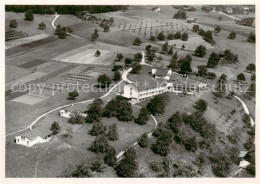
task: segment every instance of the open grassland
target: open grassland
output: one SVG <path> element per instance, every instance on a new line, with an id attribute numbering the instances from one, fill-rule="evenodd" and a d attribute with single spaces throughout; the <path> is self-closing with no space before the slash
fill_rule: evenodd
<path id="1" fill-rule="evenodd" d="M 14 30 L 21 31 L 22 31 L 28 34 L 30 35 L 28 36 L 32 36 L 44 33 L 48 34 L 52 34 L 54 33 L 54 29 L 52 27 L 51 23 L 54 17 L 54 15 L 44 15 L 34 14 L 34 20 L 32 21 L 28 21 L 24 20 L 24 13 L 17 13 L 9 12 L 5 12 L 5 29 L 7 30 L 11 29 L 9 27 L 10 20 L 16 19 L 17 23 L 17 28 Z M 42 23 L 40 22 L 44 22 L 46 26 L 46 29 L 44 30 L 39 30 L 38 28 L 38 24 Z"/>
<path id="2" fill-rule="evenodd" d="M 8 142 L 7 146 L 8 152 L 6 162 L 9 166 L 11 165 L 15 168 L 22 164 L 26 164 L 31 163 L 27 170 L 17 170 L 7 167 L 6 172 L 7 170 L 6 177 L 33 177 L 36 172 L 36 177 L 56 177 L 62 174 L 63 171 L 69 167 L 81 161 L 91 162 L 95 158 L 103 155 L 96 155 L 92 152 L 88 151 L 87 149 L 93 141 L 95 137 L 88 134 L 93 124 L 75 125 L 69 125 L 66 118 L 61 118 L 58 116 L 56 111 L 44 119 L 39 124 L 34 127 L 32 131 L 39 131 L 43 128 L 49 129 L 51 122 L 58 121 L 62 127 L 62 134 L 66 129 L 67 127 L 71 127 L 72 133 L 72 138 L 68 139 L 62 137 L 62 135 L 53 138 L 47 143 L 24 149 L 24 146 L 16 145 L 12 142 Z M 102 120 L 103 124 L 108 126 L 112 124 L 117 124 L 118 130 L 119 140 L 109 143 L 114 146 L 117 152 L 124 150 L 129 145 L 133 143 L 145 132 L 151 131 L 155 125 L 153 120 L 150 118 L 146 125 L 142 126 L 136 124 L 132 122 L 121 122 L 114 118 L 103 118 Z M 134 114 L 136 117 L 139 112 L 139 108 L 133 106 Z M 23 159 L 22 159 L 16 154 L 23 155 Z M 33 158 L 35 162 L 31 162 L 30 158 Z M 85 104 L 85 108 L 87 108 L 87 104 Z M 12 150 L 20 150 L 18 152 Z M 37 171 L 36 168 L 36 161 L 37 163 Z"/>

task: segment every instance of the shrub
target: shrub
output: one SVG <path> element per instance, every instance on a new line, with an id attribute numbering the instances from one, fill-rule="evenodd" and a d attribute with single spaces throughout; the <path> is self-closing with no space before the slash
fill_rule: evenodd
<path id="1" fill-rule="evenodd" d="M 136 161 L 135 162 L 136 157 L 136 153 L 133 147 L 131 147 L 124 153 L 123 158 L 115 168 L 116 171 L 118 176 L 121 177 L 135 177 L 136 175 L 135 170 L 136 172 L 137 166 L 138 168 Z"/>
<path id="2" fill-rule="evenodd" d="M 245 81 L 246 79 L 244 74 L 242 73 L 241 73 L 237 75 L 237 80 L 240 81 Z"/>
<path id="3" fill-rule="evenodd" d="M 32 10 L 27 10 L 25 13 L 25 20 L 29 21 L 33 21 L 34 17 L 33 12 Z"/>
<path id="4" fill-rule="evenodd" d="M 113 80 L 115 81 L 119 81 L 121 79 L 121 75 L 119 71 L 115 71 L 114 74 Z"/>
<path id="5" fill-rule="evenodd" d="M 105 135 L 100 135 L 102 136 L 96 137 L 96 138 L 93 142 L 89 148 L 89 150 L 94 152 L 97 153 L 104 153 L 108 151 L 110 147 L 108 143 L 108 141 Z"/>
<path id="6" fill-rule="evenodd" d="M 206 47 L 202 45 L 200 45 L 196 48 L 195 52 L 195 56 L 202 57 L 204 57 L 206 54 Z"/>
<path id="7" fill-rule="evenodd" d="M 88 123 L 99 122 L 101 120 L 102 116 L 102 110 L 103 112 L 102 107 L 103 101 L 100 99 L 95 99 L 92 104 L 91 103 L 88 107 L 88 108 L 89 109 L 84 112 L 87 113 L 87 116 L 85 120 L 87 124 Z"/>
<path id="8" fill-rule="evenodd" d="M 105 126 L 100 122 L 96 122 L 98 123 L 94 123 L 91 130 L 89 132 L 90 135 L 95 136 L 99 135 L 104 134 L 106 130 L 106 126 Z"/>
<path id="9" fill-rule="evenodd" d="M 80 115 L 78 114 L 76 114 L 72 116 L 68 119 L 68 123 L 73 124 L 83 124 L 84 122 L 84 118 Z"/>
<path id="10" fill-rule="evenodd" d="M 156 172 L 158 172 L 162 171 L 162 166 L 161 162 L 160 162 L 152 161 L 154 162 L 150 162 L 149 165 L 150 169 Z"/>
<path id="11" fill-rule="evenodd" d="M 255 33 L 251 32 L 248 37 L 247 40 L 249 43 L 255 43 L 256 40 Z"/>
<path id="12" fill-rule="evenodd" d="M 69 92 L 68 97 L 67 99 L 70 100 L 75 100 L 79 95 L 77 91 L 75 90 L 71 92 Z"/>
<path id="13" fill-rule="evenodd" d="M 114 141 L 118 139 L 117 125 L 115 124 L 113 124 L 108 127 L 108 131 L 107 136 L 110 141 Z"/>
<path id="14" fill-rule="evenodd" d="M 90 163 L 90 168 L 92 171 L 93 172 L 101 172 L 102 174 L 104 167 L 102 165 L 101 161 L 97 159 L 93 161 Z"/>
<path id="15" fill-rule="evenodd" d="M 215 29 L 215 31 L 219 33 L 221 30 L 220 26 L 217 26 Z"/>
<path id="16" fill-rule="evenodd" d="M 175 33 L 174 36 L 175 39 L 181 39 L 181 35 L 182 36 L 180 31 L 179 31 Z"/>
<path id="17" fill-rule="evenodd" d="M 61 128 L 58 122 L 54 121 L 51 125 L 50 131 L 51 130 L 53 134 L 53 135 L 57 135 L 61 130 Z"/>
<path id="18" fill-rule="evenodd" d="M 220 60 L 220 58 L 218 54 L 214 52 L 212 52 L 209 57 L 208 60 L 207 67 L 211 68 L 215 68 L 218 64 Z"/>
<path id="19" fill-rule="evenodd" d="M 149 141 L 148 142 L 148 137 L 147 133 L 143 133 L 145 134 L 142 134 L 140 138 L 138 139 L 138 143 L 140 147 L 148 147 Z"/>
<path id="20" fill-rule="evenodd" d="M 253 63 L 252 63 L 248 64 L 248 66 L 246 68 L 246 70 L 250 71 L 251 74 L 251 72 L 256 70 L 255 64 Z"/>
<path id="21" fill-rule="evenodd" d="M 188 33 L 184 32 L 181 37 L 181 40 L 186 41 L 188 40 Z"/>
<path id="22" fill-rule="evenodd" d="M 98 57 L 102 54 L 101 53 L 98 49 L 95 53 L 95 56 Z"/>
<path id="23" fill-rule="evenodd" d="M 232 31 L 227 38 L 230 39 L 235 39 L 236 37 L 236 33 L 233 31 Z"/>
<path id="24" fill-rule="evenodd" d="M 38 24 L 38 28 L 42 30 L 45 30 L 46 28 L 46 26 L 44 22 L 40 22 L 42 23 Z"/>
<path id="25" fill-rule="evenodd" d="M 168 96 L 165 94 L 161 94 L 156 96 L 147 104 L 147 106 L 146 107 L 149 112 L 154 115 L 163 114 L 165 110 L 165 107 Z"/>
<path id="26" fill-rule="evenodd" d="M 110 77 L 105 74 L 102 74 L 101 76 L 100 74 L 97 80 L 98 84 L 98 87 L 102 88 L 106 88 L 110 86 L 111 82 L 111 81 Z"/>
<path id="27" fill-rule="evenodd" d="M 175 14 L 174 14 L 173 18 L 176 19 L 186 19 L 186 12 L 184 11 L 179 11 Z"/>
<path id="28" fill-rule="evenodd" d="M 14 18 L 14 20 L 11 20 L 9 26 L 11 28 L 17 28 L 17 22 Z"/>
<path id="29" fill-rule="evenodd" d="M 116 164 L 117 159 L 116 156 L 116 152 L 114 148 L 112 147 L 110 148 L 109 148 L 105 156 L 104 157 L 104 162 L 111 167 L 114 167 Z"/>
<path id="30" fill-rule="evenodd" d="M 182 125 L 182 120 L 179 112 L 178 111 L 176 112 L 168 119 L 168 123 L 167 124 L 172 131 L 173 133 L 177 134 L 179 131 Z"/>
<path id="31" fill-rule="evenodd" d="M 134 40 L 133 45 L 137 45 L 138 46 L 142 43 L 140 38 L 138 37 Z"/>
<path id="32" fill-rule="evenodd" d="M 157 35 L 157 39 L 162 40 L 166 39 L 165 38 L 165 36 L 163 32 L 161 32 Z"/>
<path id="33" fill-rule="evenodd" d="M 135 123 L 140 124 L 138 125 L 142 125 L 146 124 L 146 123 L 149 119 L 149 111 L 145 108 L 141 108 L 141 110 L 140 110 L 138 118 L 135 119 Z"/>

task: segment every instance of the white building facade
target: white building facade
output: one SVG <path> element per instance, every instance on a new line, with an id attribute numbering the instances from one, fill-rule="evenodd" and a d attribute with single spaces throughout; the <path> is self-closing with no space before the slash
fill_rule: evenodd
<path id="1" fill-rule="evenodd" d="M 41 136 L 37 136 L 34 138 L 30 139 L 25 136 L 21 135 L 22 136 L 16 136 L 15 139 L 16 144 L 18 144 L 30 147 L 36 144 L 48 142 L 51 138 L 52 137 L 48 137 L 48 136 L 44 138 L 40 137 Z"/>

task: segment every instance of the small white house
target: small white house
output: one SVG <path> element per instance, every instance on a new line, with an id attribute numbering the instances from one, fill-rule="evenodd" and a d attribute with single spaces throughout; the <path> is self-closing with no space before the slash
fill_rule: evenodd
<path id="1" fill-rule="evenodd" d="M 66 109 L 62 109 L 64 110 L 60 110 L 59 115 L 62 117 L 69 118 L 74 114 L 72 113 Z"/>
<path id="2" fill-rule="evenodd" d="M 15 137 L 15 141 L 17 145 L 18 144 L 30 147 L 36 144 L 48 142 L 51 138 L 51 136 L 52 132 L 50 130 L 44 131 L 35 131 L 35 129 L 31 130 L 22 135 L 18 136 Z"/>
<path id="3" fill-rule="evenodd" d="M 158 79 L 156 78 L 162 78 L 166 80 L 169 80 L 172 73 L 172 70 L 159 69 L 155 69 L 153 68 L 151 72 L 151 73 L 154 77 L 154 78 Z"/>
<path id="4" fill-rule="evenodd" d="M 239 168 L 243 168 L 244 169 L 250 165 L 251 164 L 247 161 L 245 160 L 241 160 L 243 161 L 240 161 L 239 166 Z"/>

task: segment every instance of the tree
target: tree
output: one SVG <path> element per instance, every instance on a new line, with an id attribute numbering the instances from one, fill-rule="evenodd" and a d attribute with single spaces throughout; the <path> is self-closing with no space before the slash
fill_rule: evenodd
<path id="1" fill-rule="evenodd" d="M 245 81 L 246 79 L 244 74 L 242 73 L 241 73 L 237 75 L 237 80 L 240 81 Z"/>
<path id="2" fill-rule="evenodd" d="M 75 114 L 73 115 L 68 119 L 68 123 L 73 124 L 83 124 L 84 122 L 84 118 L 79 114 Z"/>
<path id="3" fill-rule="evenodd" d="M 105 133 L 106 129 L 106 126 L 102 125 L 104 124 L 100 122 L 97 122 L 93 124 L 92 128 L 89 132 L 89 134 L 93 136 L 97 136 Z"/>
<path id="4" fill-rule="evenodd" d="M 249 37 L 248 35 L 247 41 L 250 43 L 255 43 L 256 39 L 255 34 L 256 33 L 250 32 Z"/>
<path id="5" fill-rule="evenodd" d="M 176 134 L 180 132 L 179 131 L 182 125 L 182 120 L 179 112 L 177 111 L 168 119 L 168 123 L 167 124 L 172 131 L 172 132 Z"/>
<path id="6" fill-rule="evenodd" d="M 114 77 L 113 80 L 115 81 L 119 81 L 121 79 L 121 75 L 119 71 L 115 71 L 114 73 Z"/>
<path id="7" fill-rule="evenodd" d="M 232 31 L 227 38 L 230 39 L 235 39 L 236 37 L 236 33 L 233 31 Z"/>
<path id="8" fill-rule="evenodd" d="M 203 77 L 205 77 L 207 74 L 207 69 L 206 65 L 199 65 L 198 67 L 197 65 L 198 71 L 197 75 L 198 73 L 198 76 Z"/>
<path id="9" fill-rule="evenodd" d="M 111 83 L 111 81 L 110 76 L 109 78 L 106 74 L 102 74 L 101 76 L 100 74 L 97 80 L 98 84 L 98 87 L 105 88 L 109 87 Z"/>
<path id="10" fill-rule="evenodd" d="M 98 159 L 96 159 L 90 163 L 90 166 L 89 166 L 92 172 L 98 172 L 102 173 L 104 168 L 102 165 L 101 161 Z"/>
<path id="11" fill-rule="evenodd" d="M 181 10 L 182 11 L 179 11 L 175 14 L 174 14 L 173 18 L 176 19 L 186 19 L 186 12 Z"/>
<path id="12" fill-rule="evenodd" d="M 161 156 L 167 156 L 170 152 L 170 148 L 169 146 L 172 141 L 172 136 L 173 136 L 171 132 L 167 131 L 166 131 L 162 133 L 157 137 L 156 143 L 155 141 L 154 145 L 153 143 L 151 147 L 152 151 L 156 154 L 159 154 Z"/>
<path id="13" fill-rule="evenodd" d="M 149 141 L 148 142 L 148 137 L 147 133 L 143 133 L 145 134 L 142 134 L 140 138 L 138 139 L 138 143 L 140 147 L 145 148 L 143 147 L 148 147 Z"/>
<path id="14" fill-rule="evenodd" d="M 256 77 L 255 73 L 251 75 L 251 81 L 254 82 L 255 82 Z"/>
<path id="15" fill-rule="evenodd" d="M 118 53 L 117 56 L 116 56 L 118 61 L 121 61 L 119 60 L 123 59 L 123 54 L 122 53 Z"/>
<path id="16" fill-rule="evenodd" d="M 38 24 L 38 29 L 45 30 L 46 28 L 46 26 L 44 22 L 40 22 L 42 23 Z"/>
<path id="17" fill-rule="evenodd" d="M 231 164 L 230 158 L 226 155 L 225 154 L 218 151 L 219 152 L 214 153 L 214 151 L 209 157 L 209 159 L 211 163 L 212 170 L 215 175 L 219 177 L 225 177 L 229 174 L 230 170 Z"/>
<path id="18" fill-rule="evenodd" d="M 156 115 L 163 114 L 165 110 L 166 100 L 167 102 L 168 96 L 165 94 L 159 94 L 161 95 L 157 95 L 152 99 L 150 101 L 147 105 L 146 107 L 149 112 L 154 115 Z"/>
<path id="19" fill-rule="evenodd" d="M 103 113 L 102 107 L 103 101 L 100 99 L 95 99 L 92 104 L 91 103 L 88 107 L 88 110 L 85 111 L 86 114 L 87 112 L 87 118 L 86 116 L 85 122 L 88 123 L 99 122 L 101 120 L 102 116 L 102 111 Z"/>
<path id="20" fill-rule="evenodd" d="M 68 99 L 69 100 L 73 100 L 74 101 L 79 95 L 79 93 L 75 90 L 71 92 L 69 92 L 67 100 Z"/>
<path id="21" fill-rule="evenodd" d="M 104 32 L 109 32 L 109 27 L 106 23 L 104 26 Z"/>
<path id="22" fill-rule="evenodd" d="M 118 139 L 117 125 L 115 124 L 113 124 L 108 127 L 108 131 L 107 136 L 110 141 L 114 141 Z"/>
<path id="23" fill-rule="evenodd" d="M 142 43 L 140 38 L 138 37 L 134 40 L 133 45 L 137 45 L 138 46 Z"/>
<path id="24" fill-rule="evenodd" d="M 95 53 L 95 56 L 98 57 L 101 55 L 100 51 L 98 49 Z"/>
<path id="25" fill-rule="evenodd" d="M 208 31 L 204 33 L 203 38 L 206 42 L 210 43 L 214 42 L 213 41 L 212 31 L 208 30 Z"/>
<path id="26" fill-rule="evenodd" d="M 84 162 L 80 162 L 82 163 L 76 165 L 76 169 L 67 175 L 65 176 L 69 177 L 82 178 L 86 177 L 90 177 L 89 170 L 89 169 Z"/>
<path id="27" fill-rule="evenodd" d="M 115 168 L 116 171 L 118 176 L 121 177 L 135 177 L 136 173 L 135 172 L 138 166 L 137 165 L 136 160 L 135 162 L 136 156 L 135 148 L 131 147 L 124 153 L 123 158 L 118 164 Z"/>
<path id="28" fill-rule="evenodd" d="M 33 11 L 30 9 L 26 11 L 25 14 L 25 20 L 29 21 L 33 21 L 34 18 Z"/>
<path id="29" fill-rule="evenodd" d="M 250 71 L 250 74 L 253 70 L 254 72 L 256 68 L 254 63 L 250 63 L 246 68 L 246 70 Z"/>
<path id="30" fill-rule="evenodd" d="M 216 26 L 218 27 L 215 27 L 215 31 L 219 33 L 221 30 L 220 26 Z"/>
<path id="31" fill-rule="evenodd" d="M 51 130 L 53 135 L 57 135 L 61 130 L 61 128 L 58 122 L 54 121 L 51 125 L 50 131 Z"/>
<path id="32" fill-rule="evenodd" d="M 180 73 L 183 74 L 187 73 L 188 72 L 192 72 L 191 66 L 189 61 L 185 59 L 181 59 L 180 61 L 179 59 L 179 63 L 181 63 L 180 68 Z"/>
<path id="33" fill-rule="evenodd" d="M 255 83 L 253 81 L 248 88 L 246 92 L 250 97 L 255 97 L 256 89 Z"/>
<path id="34" fill-rule="evenodd" d="M 143 57 L 141 53 L 136 53 L 138 54 L 135 54 L 134 58 L 136 59 L 134 60 L 141 61 L 142 57 Z"/>
<path id="35" fill-rule="evenodd" d="M 150 36 L 149 40 L 154 41 L 155 41 L 156 37 L 154 36 Z"/>
<path id="36" fill-rule="evenodd" d="M 112 147 L 110 147 L 107 152 L 105 156 L 104 157 L 104 162 L 111 167 L 114 167 L 116 164 L 116 160 L 117 160 L 116 156 L 116 152 L 114 148 Z"/>
<path id="37" fill-rule="evenodd" d="M 204 112 L 207 110 L 207 102 L 205 100 L 201 99 L 200 99 L 196 101 L 194 107 L 199 110 L 199 111 Z"/>
<path id="38" fill-rule="evenodd" d="M 181 39 L 181 35 L 182 36 L 180 31 L 179 31 L 175 33 L 174 36 L 175 39 Z"/>
<path id="39" fill-rule="evenodd" d="M 167 37 L 169 40 L 173 40 L 174 36 L 173 33 L 169 33 Z"/>
<path id="40" fill-rule="evenodd" d="M 67 31 L 68 35 L 70 35 L 74 32 L 73 31 L 72 27 L 66 27 L 66 33 Z"/>
<path id="41" fill-rule="evenodd" d="M 89 148 L 89 150 L 94 152 L 97 153 L 105 153 L 109 150 L 110 146 L 109 147 L 108 141 L 105 135 L 100 135 L 102 136 L 96 137 L 96 138 L 93 142 Z"/>
<path id="42" fill-rule="evenodd" d="M 94 33 L 92 33 L 91 38 L 90 40 L 93 41 L 95 41 L 99 36 L 97 28 L 96 30 L 95 28 Z"/>
<path id="43" fill-rule="evenodd" d="M 131 103 L 130 103 L 124 98 L 120 96 L 117 96 L 117 97 L 109 101 L 105 107 L 103 112 L 103 116 L 106 117 L 110 118 L 111 117 L 118 117 L 116 118 L 120 121 L 129 121 L 133 120 L 133 114 L 132 107 Z"/>
<path id="44" fill-rule="evenodd" d="M 60 31 L 59 31 L 58 35 L 59 39 L 64 39 L 68 36 L 67 35 L 66 31 L 62 30 Z"/>
<path id="45" fill-rule="evenodd" d="M 194 32 L 198 32 L 200 28 L 199 25 L 195 24 L 194 26 L 193 24 L 193 30 Z"/>
<path id="46" fill-rule="evenodd" d="M 166 39 L 165 38 L 165 36 L 163 32 L 161 32 L 157 35 L 157 39 L 162 40 Z"/>
<path id="47" fill-rule="evenodd" d="M 17 28 L 17 22 L 14 18 L 14 20 L 11 20 L 9 26 L 11 28 Z"/>
<path id="48" fill-rule="evenodd" d="M 184 32 L 181 37 L 181 40 L 186 41 L 188 40 L 188 33 Z"/>
<path id="49" fill-rule="evenodd" d="M 220 58 L 218 54 L 214 52 L 212 52 L 209 57 L 208 59 L 207 66 L 207 67 L 211 68 L 215 68 L 218 64 L 220 60 Z"/>
<path id="50" fill-rule="evenodd" d="M 177 52 L 178 51 L 176 51 L 172 58 L 172 59 L 177 60 L 178 59 Z"/>
<path id="51" fill-rule="evenodd" d="M 202 45 L 200 45 L 196 48 L 195 52 L 195 56 L 202 57 L 204 57 L 206 54 L 206 47 Z"/>
<path id="52" fill-rule="evenodd" d="M 130 58 L 126 58 L 125 61 L 125 65 L 131 65 L 132 63 L 132 59 Z"/>
<path id="53" fill-rule="evenodd" d="M 145 49 L 147 53 L 150 53 L 152 47 L 153 46 L 149 44 L 149 45 L 146 46 Z"/>
<path id="54" fill-rule="evenodd" d="M 165 53 L 167 52 L 168 48 L 168 42 L 165 42 L 162 46 L 162 52 Z"/>
<path id="55" fill-rule="evenodd" d="M 173 46 L 171 46 L 168 51 L 167 54 L 169 55 L 173 55 Z"/>
<path id="56" fill-rule="evenodd" d="M 135 65 L 134 65 L 132 70 L 129 72 L 132 74 L 139 74 L 140 70 L 141 72 L 142 66 L 143 65 L 137 64 Z"/>
<path id="57" fill-rule="evenodd" d="M 140 108 L 142 109 L 140 110 L 138 118 L 135 119 L 135 123 L 140 124 L 138 125 L 142 125 L 146 124 L 146 123 L 149 119 L 149 112 L 146 108 L 142 107 L 144 108 Z"/>
<path id="58" fill-rule="evenodd" d="M 231 50 L 225 50 L 224 52 L 225 56 L 224 59 L 230 63 L 233 63 L 238 62 L 238 56 L 232 53 Z"/>

